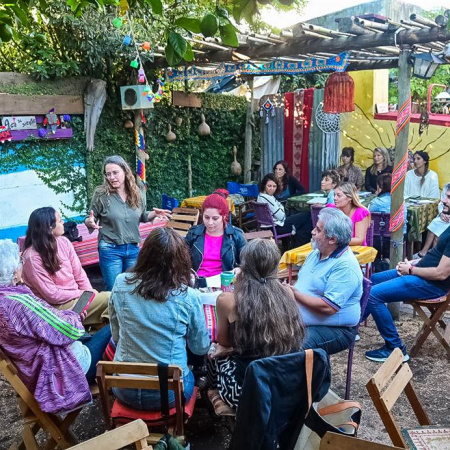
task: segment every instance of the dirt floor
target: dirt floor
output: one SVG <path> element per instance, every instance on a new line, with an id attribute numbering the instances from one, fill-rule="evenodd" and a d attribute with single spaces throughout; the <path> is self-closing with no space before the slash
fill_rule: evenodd
<path id="1" fill-rule="evenodd" d="M 425 343 L 419 355 L 409 362 L 413 375 L 413 383 L 433 424 L 450 427 L 450 417 L 449 413 L 450 399 L 448 391 L 450 384 L 449 360 L 443 348 L 432 334 Z M 365 385 L 380 365 L 365 359 L 364 352 L 381 344 L 380 337 L 372 321 L 368 320 L 368 326 L 362 326 L 360 330 L 361 340 L 355 345 L 351 399 L 359 401 L 362 405 L 363 413 L 359 434 L 360 438 L 391 444 L 389 437 L 367 393 Z M 193 450 L 222 450 L 228 447 L 230 434 L 225 423 L 221 421 L 216 422 L 211 419 L 203 405 L 199 401 L 193 417 L 187 426 L 186 433 Z M 13 390 L 5 380 L 0 377 L 0 450 L 7 449 L 15 441 L 19 440 L 23 423 Z M 98 400 L 95 400 L 93 405 L 84 409 L 78 418 L 73 430 L 81 442 L 104 432 L 104 424 Z M 332 377 L 332 387 L 339 395 L 344 396 L 348 351 L 331 357 Z M 404 308 L 397 326 L 401 337 L 410 345 L 420 325 L 419 318 L 413 318 L 411 309 Z M 417 423 L 406 399 L 403 395 L 394 407 L 393 413 L 401 427 L 414 427 Z M 89 272 L 89 276 L 94 279 L 99 274 Z"/>

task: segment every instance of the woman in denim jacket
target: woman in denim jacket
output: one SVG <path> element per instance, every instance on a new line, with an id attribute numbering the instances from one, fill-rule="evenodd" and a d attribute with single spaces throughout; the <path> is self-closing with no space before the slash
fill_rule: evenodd
<path id="1" fill-rule="evenodd" d="M 132 273 L 125 273 L 118 276 L 110 297 L 109 310 L 112 335 L 117 345 L 114 361 L 174 364 L 181 366 L 183 372 L 184 394 L 186 402 L 192 397 L 194 386 L 194 377 L 187 364 L 186 343 L 192 352 L 198 355 L 205 355 L 210 345 L 201 301 L 198 293 L 189 286 L 191 266 L 189 251 L 182 239 L 176 232 L 168 228 L 160 228 L 152 231 L 144 243 Z M 146 410 L 160 410 L 160 392 L 155 390 L 114 388 L 114 393 L 121 402 L 135 409 Z M 174 407 L 174 392 L 169 390 L 169 407 Z"/>
<path id="2" fill-rule="evenodd" d="M 229 216 L 229 207 L 225 196 L 221 192 L 216 192 L 206 198 L 202 206 L 203 224 L 197 226 L 190 229 L 186 237 L 186 242 L 190 250 L 193 268 L 197 272 L 199 276 L 208 277 L 217 275 L 224 271 L 231 271 L 240 264 L 240 253 L 246 242 L 242 230 L 227 223 Z"/>

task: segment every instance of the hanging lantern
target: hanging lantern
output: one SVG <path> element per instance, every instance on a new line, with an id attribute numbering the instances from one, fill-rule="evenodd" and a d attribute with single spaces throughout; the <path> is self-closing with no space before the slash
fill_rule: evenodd
<path id="1" fill-rule="evenodd" d="M 333 114 L 351 112 L 355 110 L 354 97 L 354 81 L 348 73 L 344 72 L 334 72 L 327 80 L 325 86 L 323 111 L 326 113 Z"/>

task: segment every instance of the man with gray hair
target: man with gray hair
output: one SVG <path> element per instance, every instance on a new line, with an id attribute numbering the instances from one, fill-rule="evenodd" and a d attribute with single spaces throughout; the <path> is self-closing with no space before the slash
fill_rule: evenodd
<path id="1" fill-rule="evenodd" d="M 297 283 L 291 287 L 308 331 L 302 349 L 313 348 L 322 348 L 330 355 L 348 348 L 354 340 L 356 335 L 356 328 L 360 318 L 360 299 L 362 295 L 362 273 L 358 262 L 349 245 L 352 233 L 352 224 L 350 219 L 338 209 L 324 208 L 319 215 L 317 224 L 312 233 L 312 240 L 313 250 L 307 258 L 299 273 Z"/>

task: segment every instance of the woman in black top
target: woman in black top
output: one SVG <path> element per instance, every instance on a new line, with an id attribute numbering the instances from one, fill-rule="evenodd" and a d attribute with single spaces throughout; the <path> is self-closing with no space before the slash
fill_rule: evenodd
<path id="1" fill-rule="evenodd" d="M 365 190 L 370 192 L 375 193 L 377 189 L 377 179 L 379 175 L 387 173 L 392 173 L 393 168 L 392 168 L 389 154 L 387 149 L 381 148 L 375 148 L 373 155 L 373 165 L 367 168 L 365 175 Z"/>
<path id="2" fill-rule="evenodd" d="M 279 186 L 278 190 L 275 196 L 279 201 L 284 201 L 293 196 L 305 194 L 306 190 L 300 182 L 300 181 L 291 175 L 288 164 L 286 161 L 281 160 L 276 162 L 273 168 L 274 173 L 277 179 Z"/>

